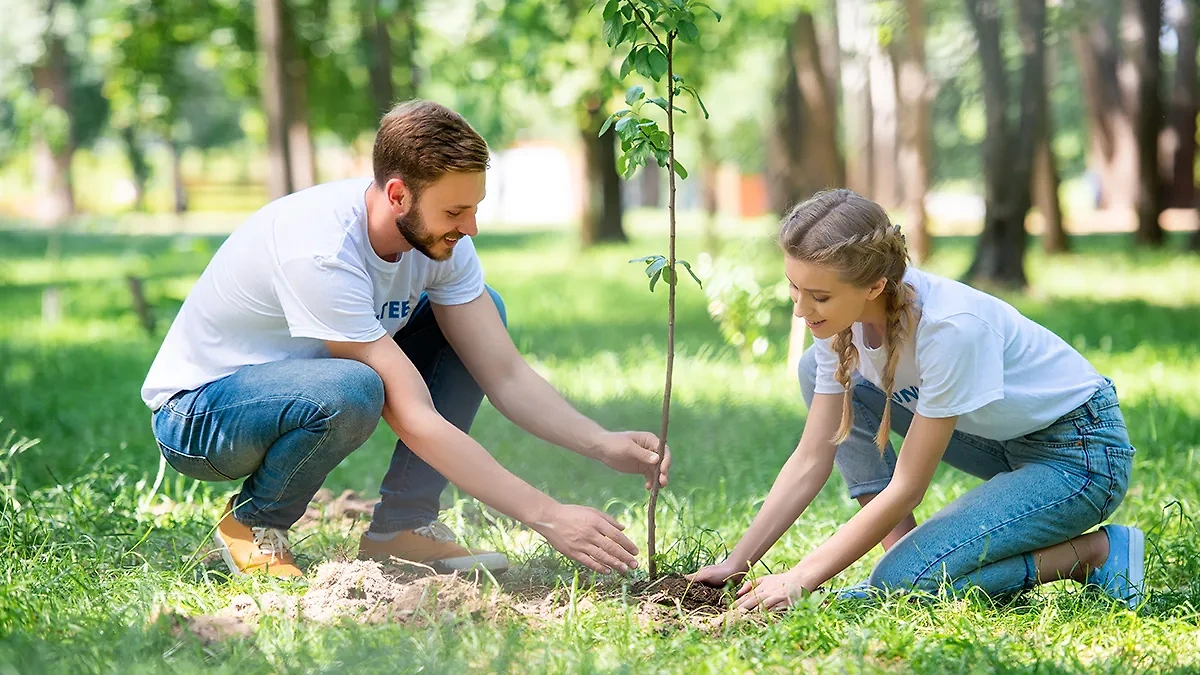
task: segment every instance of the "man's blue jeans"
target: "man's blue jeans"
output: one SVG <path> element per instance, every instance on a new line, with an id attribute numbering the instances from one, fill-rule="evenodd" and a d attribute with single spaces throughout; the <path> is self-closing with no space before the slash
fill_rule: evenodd
<path id="1" fill-rule="evenodd" d="M 384 401 L 383 381 L 373 369 L 357 361 L 329 358 L 288 360 L 243 367 L 231 375 L 193 390 L 177 394 L 152 415 L 152 428 L 162 454 L 176 471 L 198 480 L 221 481 L 245 479 L 236 501 L 236 518 L 246 525 L 287 529 L 299 519 L 330 471 L 371 436 L 381 418 Z M 481 404 L 484 393 L 441 333 L 427 298 L 423 295 L 408 322 L 394 338 L 422 375 L 438 413 L 467 433 Z M 376 506 L 370 530 L 383 533 L 420 527 L 437 518 L 440 494 L 448 482 L 399 440 L 380 489 L 382 498 Z M 506 323 L 506 311 L 498 292 L 486 288 Z"/>
<path id="2" fill-rule="evenodd" d="M 879 561 L 868 582 L 874 587 L 887 590 L 912 589 L 934 593 L 949 587 L 958 592 L 974 586 L 993 596 L 1005 596 L 1038 584 L 1033 551 L 1073 539 L 1108 518 L 1122 502 L 1128 487 L 1134 452 L 1112 382 L 1097 391 L 1090 400 L 1043 429 L 1003 442 L 955 431 L 943 456 L 944 463 L 986 480 L 942 509 L 898 541 Z M 898 459 L 890 444 L 882 453 L 874 441 L 886 399 L 884 392 L 856 375 L 852 385 L 854 420 L 851 434 L 837 449 L 835 462 L 853 497 L 879 493 L 890 483 Z M 803 396 L 811 408 L 816 379 L 816 359 L 811 347 L 801 358 L 798 372 Z M 892 430 L 905 436 L 914 416 L 903 406 L 892 404 Z"/>

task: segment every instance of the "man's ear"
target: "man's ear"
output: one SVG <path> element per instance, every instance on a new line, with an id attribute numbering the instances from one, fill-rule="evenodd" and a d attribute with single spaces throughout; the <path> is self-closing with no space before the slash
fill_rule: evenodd
<path id="1" fill-rule="evenodd" d="M 402 216 L 408 213 L 412 206 L 413 201 L 411 192 L 403 180 L 399 178 L 393 178 L 388 180 L 384 187 L 384 191 L 387 196 L 389 204 L 395 216 Z"/>
<path id="2" fill-rule="evenodd" d="M 882 277 L 870 286 L 867 298 L 869 300 L 873 300 L 881 295 L 885 289 L 887 284 L 887 280 L 886 277 Z"/>

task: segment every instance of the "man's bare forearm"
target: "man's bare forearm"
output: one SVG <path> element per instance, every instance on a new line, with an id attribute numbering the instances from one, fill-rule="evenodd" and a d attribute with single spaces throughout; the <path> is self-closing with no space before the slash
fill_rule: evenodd
<path id="1" fill-rule="evenodd" d="M 578 411 L 568 402 L 544 379 L 529 367 L 525 366 L 516 369 L 512 376 L 499 383 L 488 395 L 491 403 L 499 412 L 518 426 L 538 438 L 588 457 L 595 457 L 596 440 L 606 429 Z"/>

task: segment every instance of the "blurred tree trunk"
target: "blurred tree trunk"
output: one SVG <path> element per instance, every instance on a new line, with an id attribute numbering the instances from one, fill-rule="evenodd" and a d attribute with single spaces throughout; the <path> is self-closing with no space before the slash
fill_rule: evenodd
<path id="1" fill-rule="evenodd" d="M 415 98 L 420 93 L 421 80 L 419 70 L 416 63 L 416 56 L 420 40 L 419 26 L 417 17 L 420 6 L 420 0 L 398 0 L 398 16 L 400 23 L 404 27 L 402 56 L 408 73 L 406 89 L 400 93 L 404 99 Z"/>
<path id="2" fill-rule="evenodd" d="M 1193 208 L 1196 200 L 1194 161 L 1196 152 L 1196 117 L 1198 109 L 1197 42 L 1195 0 L 1185 0 L 1177 6 L 1171 24 L 1178 39 L 1175 80 L 1171 96 L 1171 110 L 1172 146 L 1169 161 L 1169 189 L 1167 206 L 1178 208 Z"/>
<path id="3" fill-rule="evenodd" d="M 1051 74 L 1057 72 L 1055 65 L 1055 52 L 1046 50 L 1045 85 L 1042 90 L 1040 105 L 1043 112 L 1043 119 L 1037 133 L 1038 140 L 1034 158 L 1032 194 L 1033 206 L 1038 210 L 1043 222 L 1042 240 L 1043 250 L 1050 254 L 1064 253 L 1071 249 L 1064 226 L 1059 192 L 1060 181 L 1057 163 L 1053 150 L 1054 128 L 1048 93 L 1053 84 Z"/>
<path id="4" fill-rule="evenodd" d="M 381 0 L 365 0 L 362 10 L 361 25 L 362 44 L 366 50 L 371 95 L 377 115 L 381 116 L 389 110 L 395 101 L 395 95 L 392 78 L 392 46 L 385 13 L 381 5 Z"/>
<path id="5" fill-rule="evenodd" d="M 1161 64 L 1159 37 L 1162 25 L 1161 0 L 1125 0 L 1125 24 L 1131 27 L 1130 49 L 1137 76 L 1137 102 L 1135 118 L 1135 132 L 1138 153 L 1138 173 L 1136 207 L 1138 224 L 1135 239 L 1138 245 L 1161 246 L 1164 241 L 1164 232 L 1159 221 L 1162 210 L 1162 186 L 1160 173 L 1158 145 L 1162 121 L 1162 108 L 1159 87 Z"/>
<path id="6" fill-rule="evenodd" d="M 76 213 L 71 174 L 71 162 L 75 148 L 70 127 L 71 106 L 69 81 L 69 65 L 64 42 L 52 26 L 45 30 L 45 52 L 41 60 L 32 70 L 34 88 L 43 96 L 48 96 L 50 105 L 62 112 L 61 116 L 54 116 L 62 123 L 43 125 L 55 127 L 38 135 L 34 147 L 34 178 L 40 192 L 36 214 L 39 221 L 49 224 L 57 224 Z M 56 0 L 49 0 L 46 13 L 53 18 Z"/>
<path id="7" fill-rule="evenodd" d="M 895 208 L 901 204 L 902 190 L 898 168 L 899 127 L 898 114 L 898 68 L 891 52 L 892 46 L 880 45 L 877 38 L 872 44 L 869 60 L 872 113 L 872 150 L 873 186 L 872 199 L 886 208 Z"/>
<path id="8" fill-rule="evenodd" d="M 871 45 L 876 39 L 867 6 L 862 3 L 843 0 L 837 4 L 840 53 L 840 77 L 843 101 L 842 107 L 846 169 L 846 184 L 849 189 L 869 198 L 873 195 L 873 128 L 870 71 L 868 57 Z"/>
<path id="9" fill-rule="evenodd" d="M 768 156 L 768 186 L 772 208 L 781 213 L 820 190 L 841 186 L 844 181 L 844 171 L 837 143 L 837 120 L 836 99 L 831 81 L 822 64 L 820 47 L 813 15 L 808 11 L 800 11 L 788 32 L 783 62 L 785 75 L 775 102 L 775 121 Z"/>
<path id="10" fill-rule="evenodd" d="M 901 103 L 900 130 L 899 170 L 902 183 L 906 220 L 903 226 L 908 233 L 909 251 L 917 261 L 927 260 L 932 250 L 932 238 L 929 234 L 924 199 L 929 187 L 931 158 L 931 89 L 925 63 L 925 18 L 921 0 L 905 0 L 907 18 L 900 72 L 898 92 Z"/>
<path id="11" fill-rule="evenodd" d="M 290 98 L 286 95 L 288 79 L 285 73 L 285 65 L 288 61 L 285 37 L 285 20 L 283 0 L 256 0 L 256 25 L 259 56 L 261 60 L 260 91 L 267 124 L 268 162 L 266 181 L 269 198 L 276 199 L 293 191 L 289 137 L 289 122 L 286 107 Z"/>
<path id="12" fill-rule="evenodd" d="M 639 182 L 639 206 L 647 208 L 658 208 L 662 202 L 662 170 L 655 161 L 650 161 L 636 174 Z"/>
<path id="13" fill-rule="evenodd" d="M 182 154 L 184 149 L 183 144 L 173 139 L 169 144 L 171 155 L 172 175 L 174 202 L 174 210 L 176 214 L 185 213 L 188 209 L 188 200 L 182 172 Z"/>
<path id="14" fill-rule="evenodd" d="M 589 95 L 584 98 L 586 109 L 580 127 L 580 135 L 584 150 L 586 184 L 581 226 L 581 244 L 586 247 L 603 242 L 623 242 L 628 240 L 623 228 L 621 180 L 616 167 L 616 132 L 611 128 L 602 136 L 597 136 L 606 116 L 602 103 L 603 99 L 600 95 Z"/>
<path id="15" fill-rule="evenodd" d="M 1026 245 L 1025 219 L 1030 207 L 1033 160 L 1043 117 L 1042 102 L 1045 97 L 1044 44 L 1045 0 L 1018 0 L 1018 27 L 1023 55 L 1019 110 L 1015 124 L 1009 119 L 1010 95 L 1001 44 L 1001 20 L 994 3 L 989 0 L 964 0 L 977 37 L 982 68 L 987 130 L 983 145 L 986 211 L 984 228 L 978 239 L 974 258 L 965 276 L 967 280 L 1010 287 L 1022 287 L 1027 283 L 1022 262 Z"/>
<path id="16" fill-rule="evenodd" d="M 130 125 L 122 128 L 120 134 L 130 166 L 134 188 L 134 209 L 139 212 L 144 212 L 146 208 L 146 194 L 147 184 L 151 174 L 151 169 L 145 157 L 145 151 L 138 139 L 137 131 Z"/>
<path id="17" fill-rule="evenodd" d="M 1034 158 L 1032 195 L 1034 204 L 1043 220 L 1042 242 L 1044 251 L 1051 254 L 1064 253 L 1070 251 L 1070 242 L 1063 223 L 1063 217 L 1059 195 L 1060 180 L 1051 142 L 1052 132 L 1048 128 L 1040 134 Z M 1046 111 L 1048 120 L 1049 111 L 1047 106 Z"/>
<path id="18" fill-rule="evenodd" d="M 715 142 L 710 124 L 701 124 L 699 130 L 700 172 L 702 184 L 702 202 L 705 215 L 703 230 L 703 250 L 713 254 L 718 251 L 720 243 L 719 234 L 717 230 L 719 201 L 718 188 L 719 163 L 716 158 Z"/>
<path id="19" fill-rule="evenodd" d="M 307 62 L 299 47 L 291 20 L 285 15 L 284 34 L 285 38 L 286 60 L 285 76 L 286 80 L 285 92 L 289 157 L 291 173 L 292 190 L 298 191 L 316 184 L 315 152 L 308 117 L 308 99 Z"/>
<path id="20" fill-rule="evenodd" d="M 1088 117 L 1088 166 L 1099 182 L 1099 199 L 1097 205 L 1101 208 L 1131 209 L 1134 205 L 1137 181 L 1137 143 L 1134 133 L 1133 111 L 1137 74 L 1129 62 L 1122 59 L 1118 31 L 1119 15 L 1107 6 L 1097 7 L 1099 15 L 1073 33 L 1071 39 L 1081 73 Z"/>

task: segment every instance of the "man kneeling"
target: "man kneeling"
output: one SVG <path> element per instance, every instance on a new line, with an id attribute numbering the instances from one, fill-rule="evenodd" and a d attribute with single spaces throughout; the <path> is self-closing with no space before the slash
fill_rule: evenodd
<path id="1" fill-rule="evenodd" d="M 141 396 L 153 412 L 153 433 L 168 464 L 198 481 L 244 480 L 239 494 L 230 499 L 215 536 L 232 574 L 260 571 L 282 576 L 300 576 L 286 537 L 330 471 L 368 439 L 382 417 L 399 437 L 368 532 L 361 536 L 359 558 L 421 562 L 441 571 L 507 568 L 505 555 L 460 547 L 450 529 L 438 521 L 439 496 L 448 480 L 484 503 L 538 531 L 555 549 L 601 573 L 635 567 L 637 549 L 608 514 L 588 507 L 561 504 L 505 470 L 467 433 L 485 394 L 500 412 L 534 436 L 600 461 L 618 471 L 653 476 L 658 438 L 647 432 L 609 432 L 574 409 L 522 359 L 508 334 L 501 297 L 487 285 L 471 239 L 477 234 L 476 211 L 485 194 L 486 143 L 460 115 L 429 101 L 401 103 L 383 117 L 373 148 L 374 177 L 323 184 L 280 198 L 255 213 L 224 242 L 188 295 L 146 377 Z M 665 486 L 669 454 L 659 480 Z"/>

